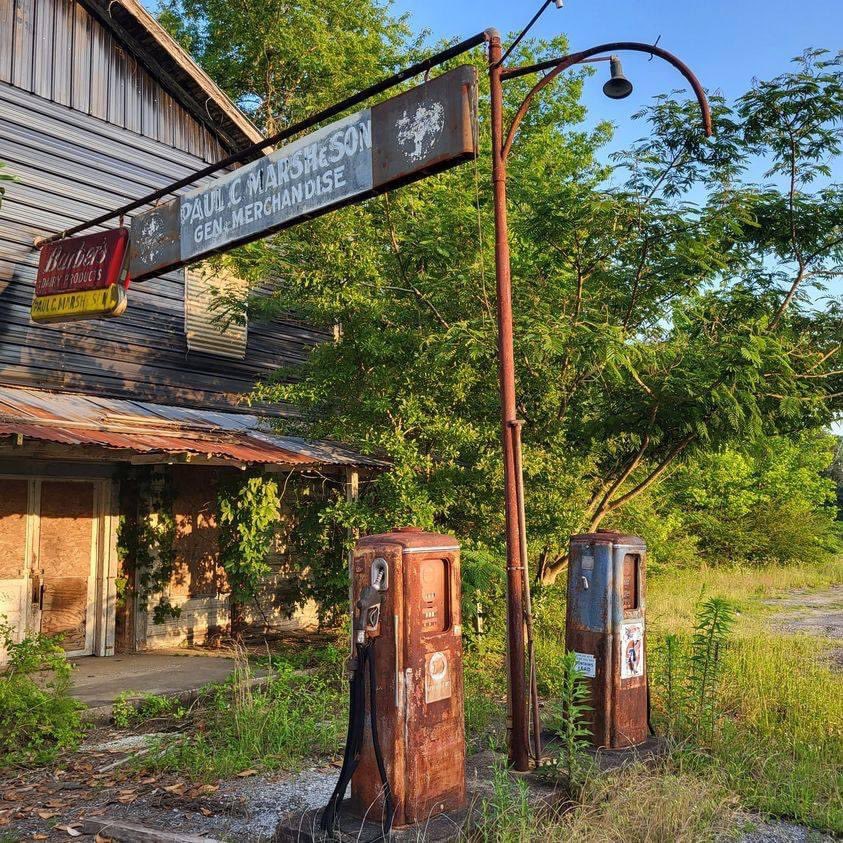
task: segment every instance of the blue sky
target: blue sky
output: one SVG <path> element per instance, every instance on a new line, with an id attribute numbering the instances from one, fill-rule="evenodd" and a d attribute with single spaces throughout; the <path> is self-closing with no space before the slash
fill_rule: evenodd
<path id="1" fill-rule="evenodd" d="M 799 4 L 780 0 L 628 0 L 566 0 L 563 9 L 548 8 L 532 32 L 544 38 L 565 32 L 573 50 L 617 40 L 652 42 L 660 35 L 660 46 L 678 55 L 694 70 L 706 88 L 719 91 L 728 97 L 738 96 L 750 86 L 753 77 L 768 78 L 786 70 L 790 59 L 808 47 L 840 48 L 843 37 L 843 2 L 839 0 L 803 0 Z M 411 14 L 415 28 L 430 28 L 433 39 L 465 37 L 493 25 L 504 34 L 523 28 L 538 8 L 541 0 L 395 0 L 393 9 Z M 600 91 L 606 70 L 598 64 L 598 75 L 587 84 L 585 98 L 593 120 L 607 119 L 617 124 L 617 140 L 620 145 L 639 136 L 643 128 L 628 118 L 655 94 L 684 86 L 684 81 L 668 64 L 631 53 L 623 59 L 626 73 L 636 86 L 632 96 L 621 102 L 608 101 Z"/>

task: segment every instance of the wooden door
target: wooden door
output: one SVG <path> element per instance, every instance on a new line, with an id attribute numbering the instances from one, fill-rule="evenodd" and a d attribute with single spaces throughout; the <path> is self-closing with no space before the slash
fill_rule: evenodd
<path id="1" fill-rule="evenodd" d="M 94 585 L 96 552 L 95 486 L 93 482 L 43 480 L 41 484 L 40 499 L 38 555 L 37 565 L 42 585 L 40 628 L 44 635 L 63 635 L 62 644 L 65 650 L 74 655 L 87 655 L 93 652 L 94 630 Z"/>
<path id="2" fill-rule="evenodd" d="M 27 596 L 26 591 L 26 563 L 28 530 L 29 480 L 21 478 L 0 478 L 0 623 L 12 626 L 12 638 L 19 642 L 25 635 Z M 4 654 L 0 650 L 0 663 Z"/>

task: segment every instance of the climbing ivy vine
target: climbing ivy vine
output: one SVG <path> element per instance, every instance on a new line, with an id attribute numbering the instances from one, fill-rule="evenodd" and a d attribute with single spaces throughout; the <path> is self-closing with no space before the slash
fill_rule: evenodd
<path id="1" fill-rule="evenodd" d="M 221 484 L 218 493 L 220 563 L 225 571 L 231 592 L 232 604 L 255 599 L 260 582 L 272 571 L 266 559 L 272 548 L 278 523 L 281 500 L 277 480 L 261 475 L 245 475 Z"/>
<path id="2" fill-rule="evenodd" d="M 176 563 L 175 543 L 177 536 L 176 522 L 173 513 L 173 493 L 166 475 L 154 475 L 150 472 L 135 478 L 141 503 L 138 512 L 130 516 L 120 516 L 117 539 L 119 556 L 136 570 L 137 597 L 141 610 L 147 612 L 151 598 L 157 597 L 157 602 L 153 609 L 153 623 L 160 624 L 171 618 L 178 618 L 181 613 L 180 607 L 173 606 L 166 590 L 172 578 Z"/>

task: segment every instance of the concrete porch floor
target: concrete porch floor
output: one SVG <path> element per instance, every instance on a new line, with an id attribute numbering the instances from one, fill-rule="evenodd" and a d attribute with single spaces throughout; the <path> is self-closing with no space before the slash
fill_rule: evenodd
<path id="1" fill-rule="evenodd" d="M 168 653 L 127 654 L 108 657 L 87 657 L 72 659 L 74 667 L 71 694 L 89 707 L 94 719 L 107 718 L 116 697 L 123 692 L 162 694 L 188 697 L 206 685 L 225 681 L 234 670 L 235 662 L 232 658 L 194 653 Z M 266 674 L 255 670 L 253 677 L 262 676 Z"/>

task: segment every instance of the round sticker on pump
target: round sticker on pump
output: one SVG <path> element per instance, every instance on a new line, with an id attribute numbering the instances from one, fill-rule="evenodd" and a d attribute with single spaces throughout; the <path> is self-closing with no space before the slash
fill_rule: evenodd
<path id="1" fill-rule="evenodd" d="M 448 658 L 446 652 L 435 652 L 426 656 L 425 687 L 425 700 L 427 704 L 449 698 L 451 694 L 451 682 Z"/>

